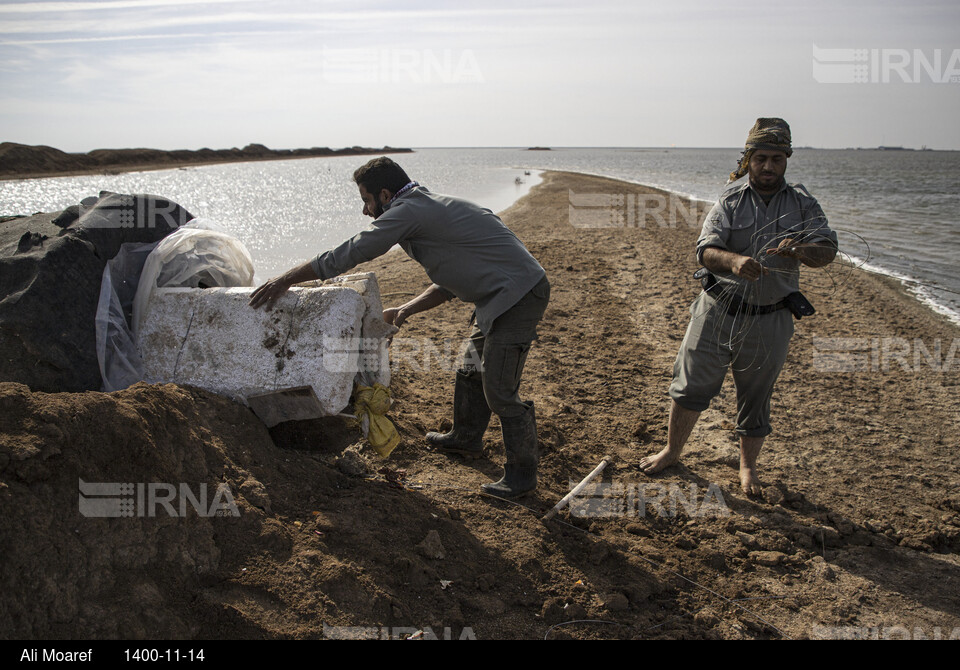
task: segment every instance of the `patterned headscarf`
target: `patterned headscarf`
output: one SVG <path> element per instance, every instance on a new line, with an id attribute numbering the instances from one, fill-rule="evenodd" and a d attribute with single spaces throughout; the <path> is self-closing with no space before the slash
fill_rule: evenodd
<path id="1" fill-rule="evenodd" d="M 728 183 L 735 181 L 747 174 L 750 158 L 755 150 L 762 149 L 784 151 L 789 158 L 792 154 L 790 126 L 781 118 L 759 118 L 749 132 L 747 139 L 736 170 L 730 174 Z"/>

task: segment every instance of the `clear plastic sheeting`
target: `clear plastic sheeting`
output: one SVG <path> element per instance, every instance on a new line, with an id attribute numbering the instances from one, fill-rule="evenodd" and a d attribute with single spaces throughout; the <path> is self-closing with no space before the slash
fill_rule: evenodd
<path id="1" fill-rule="evenodd" d="M 104 270 L 95 324 L 97 354 L 104 391 L 114 391 L 128 387 L 143 378 L 143 362 L 129 326 L 129 322 L 141 271 L 147 258 L 159 242 L 141 244 L 133 243 L 123 244 L 115 257 L 108 262 Z"/>
<path id="2" fill-rule="evenodd" d="M 219 230 L 213 225 L 197 219 L 180 228 L 163 239 L 147 259 L 143 267 L 133 306 L 132 325 L 134 339 L 138 332 L 150 297 L 156 288 L 177 287 L 196 288 L 253 286 L 254 269 L 250 254 L 239 240 Z"/>
<path id="3" fill-rule="evenodd" d="M 252 286 L 254 272 L 252 260 L 243 243 L 208 223 L 194 219 L 158 242 L 147 244 L 123 243 L 118 254 L 105 266 L 96 318 L 96 345 L 104 391 L 120 390 L 144 378 L 144 366 L 137 343 L 136 333 L 150 296 L 157 287 L 188 287 L 199 288 Z"/>

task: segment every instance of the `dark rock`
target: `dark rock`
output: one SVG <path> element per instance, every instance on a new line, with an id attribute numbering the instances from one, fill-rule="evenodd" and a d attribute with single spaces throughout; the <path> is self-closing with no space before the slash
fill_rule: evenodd
<path id="1" fill-rule="evenodd" d="M 551 624 L 556 624 L 565 620 L 565 616 L 564 607 L 565 603 L 562 598 L 554 597 L 544 601 L 541 610 L 541 615 L 546 623 Z"/>
<path id="2" fill-rule="evenodd" d="M 445 558 L 446 552 L 442 544 L 439 534 L 436 530 L 430 530 L 424 540 L 419 544 L 416 547 L 420 554 L 427 558 L 432 559 L 441 560 Z"/>
<path id="3" fill-rule="evenodd" d="M 754 551 L 749 553 L 749 560 L 754 563 L 765 566 L 777 566 L 784 562 L 786 555 L 780 552 L 772 551 Z"/>
<path id="4" fill-rule="evenodd" d="M 39 233 L 25 232 L 18 242 L 17 249 L 15 253 L 20 254 L 30 252 L 35 246 L 41 246 L 44 240 L 48 239 L 48 237 Z"/>
<path id="5" fill-rule="evenodd" d="M 80 209 L 79 205 L 71 205 L 63 210 L 59 215 L 52 220 L 53 224 L 61 228 L 66 228 L 73 224 L 80 217 Z"/>
<path id="6" fill-rule="evenodd" d="M 79 219 L 62 233 L 52 222 L 50 213 L 6 222 L 0 229 L 0 380 L 20 382 L 35 390 L 48 392 L 98 390 L 102 385 L 95 343 L 95 317 L 104 267 L 125 242 L 156 242 L 194 217 L 176 203 L 156 196 L 110 194 L 100 198 L 91 206 L 79 206 Z M 49 237 L 42 245 L 17 253 L 26 232 Z"/>
<path id="7" fill-rule="evenodd" d="M 619 592 L 615 592 L 606 595 L 603 599 L 603 607 L 612 612 L 623 611 L 629 609 L 630 604 L 626 596 Z"/>
<path id="8" fill-rule="evenodd" d="M 361 477 L 366 476 L 369 472 L 369 465 L 360 452 L 359 447 L 352 445 L 345 449 L 336 461 L 336 465 L 339 470 L 345 474 L 356 477 Z"/>

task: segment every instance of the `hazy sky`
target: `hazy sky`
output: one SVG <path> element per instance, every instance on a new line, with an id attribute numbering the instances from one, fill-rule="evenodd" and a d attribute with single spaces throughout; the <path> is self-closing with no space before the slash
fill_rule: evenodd
<path id="1" fill-rule="evenodd" d="M 894 145 L 960 149 L 960 2 L 754 2 L 567 0 L 465 2 L 334 0 L 106 0 L 108 1 L 0 2 L 0 139 L 77 151 L 106 147 L 225 148 L 259 142 L 274 148 L 366 146 L 740 146 L 757 116 L 783 116 L 793 127 L 794 144 L 827 147 Z"/>

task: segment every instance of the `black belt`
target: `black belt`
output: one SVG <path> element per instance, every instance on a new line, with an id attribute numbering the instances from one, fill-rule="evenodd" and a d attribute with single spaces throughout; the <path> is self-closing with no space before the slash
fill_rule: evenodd
<path id="1" fill-rule="evenodd" d="M 774 312 L 787 307 L 787 300 L 785 299 L 773 304 L 767 305 L 755 305 L 744 301 L 736 295 L 726 294 L 722 300 L 727 304 L 726 310 L 729 315 L 734 316 L 745 315 L 749 316 L 766 314 Z M 707 293 L 713 295 L 715 301 L 719 302 L 718 297 L 715 293 L 715 289 L 719 288 L 719 283 L 716 277 L 710 273 L 704 273 L 705 276 L 698 277 L 701 281 L 702 286 Z"/>

